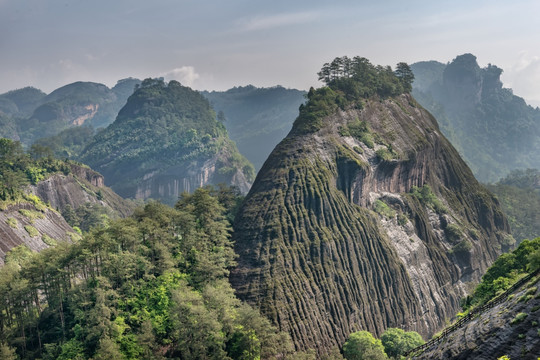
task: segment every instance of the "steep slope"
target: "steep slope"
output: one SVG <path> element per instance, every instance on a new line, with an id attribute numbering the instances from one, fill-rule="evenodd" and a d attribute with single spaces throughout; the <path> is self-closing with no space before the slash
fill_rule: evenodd
<path id="1" fill-rule="evenodd" d="M 140 84 L 140 80 L 129 78 L 118 81 L 117 85 L 111 89 L 102 84 L 89 82 L 77 82 L 63 86 L 47 95 L 34 88 L 27 88 L 16 90 L 0 95 L 0 112 L 11 118 L 10 125 L 15 124 L 17 131 L 15 135 L 9 126 L 0 126 L 0 136 L 21 140 L 27 146 L 39 138 L 55 135 L 65 129 L 76 126 L 84 125 L 96 128 L 105 126 L 113 122 L 118 112 L 132 93 L 136 85 Z"/>
<path id="2" fill-rule="evenodd" d="M 504 212 L 508 218 L 514 238 L 519 242 L 524 239 L 532 239 L 540 234 L 540 171 L 535 169 L 528 169 L 523 171 L 515 170 L 495 184 L 487 185 L 488 189 L 496 195 L 500 202 Z"/>
<path id="3" fill-rule="evenodd" d="M 528 106 L 523 99 L 513 94 L 511 89 L 503 88 L 500 76 L 503 70 L 490 64 L 485 68 L 480 68 L 474 55 L 465 54 L 457 57 L 447 65 L 432 61 L 418 63 L 411 65 L 415 78 L 413 94 L 417 101 L 436 117 L 443 132 L 462 154 L 478 179 L 484 182 L 495 182 L 515 169 L 540 168 L 540 109 Z"/>
<path id="4" fill-rule="evenodd" d="M 96 135 L 93 141 L 84 151 L 80 159 L 104 175 L 108 185 L 122 196 L 142 199 L 157 198 L 172 204 L 183 191 L 189 192 L 207 184 L 225 183 L 237 186 L 244 192 L 248 191 L 254 173 L 252 165 L 238 153 L 235 145 L 228 137 L 224 126 L 217 119 L 207 100 L 198 93 L 173 80 L 167 84 L 160 80 L 146 79 L 119 113 L 114 123 Z"/>
<path id="5" fill-rule="evenodd" d="M 59 213 L 49 208 L 43 206 L 37 207 L 33 202 L 23 202 L 6 206 L 0 212 L 0 267 L 4 264 L 6 253 L 13 248 L 23 244 L 33 251 L 40 251 L 54 244 L 58 241 L 71 241 L 79 236 L 64 219 Z"/>
<path id="6" fill-rule="evenodd" d="M 60 173 L 56 173 L 41 181 L 36 184 L 29 187 L 29 192 L 37 196 L 51 207 L 60 211 L 64 210 L 67 206 L 76 209 L 88 203 L 95 204 L 110 209 L 112 214 L 121 217 L 126 217 L 132 214 L 135 204 L 122 198 L 111 189 L 104 185 L 104 177 L 100 174 L 90 168 L 75 164 L 70 163 L 70 170 L 68 174 Z"/>
<path id="7" fill-rule="evenodd" d="M 410 354 L 412 358 L 427 359 L 499 359 L 505 355 L 511 359 L 536 359 L 540 353 L 539 323 L 540 319 L 540 294 L 538 290 L 540 283 L 540 237 L 532 240 L 525 240 L 513 252 L 503 254 L 487 271 L 478 287 L 465 303 L 469 307 L 461 314 L 461 318 L 448 327 L 437 336 Z"/>
<path id="8" fill-rule="evenodd" d="M 388 327 L 399 327 L 429 336 L 439 329 L 459 308 L 459 300 L 501 252 L 508 225 L 496 201 L 475 179 L 456 151 L 439 131 L 435 119 L 408 95 L 384 96 L 399 83 L 386 68 L 375 67 L 364 59 L 357 59 L 357 74 L 329 82 L 330 87 L 310 91 L 308 103 L 300 108 L 300 114 L 288 136 L 277 146 L 265 163 L 236 218 L 233 238 L 239 255 L 238 266 L 231 274 L 231 281 L 240 297 L 256 305 L 283 330 L 290 333 L 298 349 L 315 348 L 322 354 L 337 344 L 341 346 L 350 332 L 362 329 L 379 335 Z M 365 78 L 371 78 L 375 88 L 366 88 Z M 376 94 L 366 99 L 358 98 L 359 93 Z M 357 88 L 356 93 L 344 90 Z"/>
<path id="9" fill-rule="evenodd" d="M 217 113 L 222 112 L 225 119 L 224 123 L 231 139 L 236 142 L 239 150 L 255 167 L 257 172 L 273 149 L 287 134 L 290 130 L 298 112 L 298 107 L 305 102 L 305 91 L 293 89 L 286 89 L 280 86 L 268 88 L 257 88 L 250 85 L 243 87 L 236 87 L 223 92 L 214 91 L 202 93 L 210 102 Z"/>

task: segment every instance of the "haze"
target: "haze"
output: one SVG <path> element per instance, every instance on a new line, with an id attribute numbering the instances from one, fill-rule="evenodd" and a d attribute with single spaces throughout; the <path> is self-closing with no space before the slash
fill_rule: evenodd
<path id="1" fill-rule="evenodd" d="M 400 61 L 411 63 L 424 60 L 451 61 L 455 56 L 468 52 L 475 54 L 481 66 L 491 63 L 504 69 L 503 82 L 534 106 L 540 105 L 540 24 L 536 19 L 540 11 L 539 1 L 456 1 L 443 3 L 430 1 L 333 1 L 274 1 L 270 2 L 241 0 L 219 1 L 170 0 L 144 1 L 137 0 L 95 1 L 73 0 L 0 0 L 0 93 L 25 86 L 34 86 L 48 93 L 61 85 L 80 80 L 100 82 L 112 87 L 121 77 L 165 77 L 200 90 L 223 90 L 240 85 L 271 86 L 278 85 L 301 89 L 319 85 L 316 75 L 322 64 L 343 55 L 368 57 L 373 63 L 393 66 Z"/>

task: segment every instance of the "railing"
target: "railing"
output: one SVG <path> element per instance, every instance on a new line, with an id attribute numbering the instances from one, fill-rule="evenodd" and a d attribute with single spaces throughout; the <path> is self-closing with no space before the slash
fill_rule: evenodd
<path id="1" fill-rule="evenodd" d="M 540 267 L 538 269 L 519 280 L 503 293 L 495 297 L 487 303 L 479 307 L 473 309 L 458 321 L 450 326 L 444 329 L 442 333 L 423 344 L 405 353 L 404 356 L 408 358 L 411 356 L 418 356 L 433 345 L 437 344 L 444 340 L 449 334 L 462 327 L 471 320 L 485 311 L 492 308 L 506 300 L 509 295 L 540 273 Z"/>

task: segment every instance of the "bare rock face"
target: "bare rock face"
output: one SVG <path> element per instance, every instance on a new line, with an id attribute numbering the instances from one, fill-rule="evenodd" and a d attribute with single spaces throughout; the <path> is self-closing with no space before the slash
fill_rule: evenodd
<path id="1" fill-rule="evenodd" d="M 109 188 L 104 185 L 104 177 L 97 172 L 87 167 L 71 164 L 70 167 L 70 174 L 66 175 L 61 173 L 55 174 L 33 186 L 29 186 L 29 191 L 40 198 L 43 202 L 47 203 L 54 209 L 62 210 L 68 205 L 75 209 L 87 203 L 98 203 L 103 206 L 110 208 L 114 212 L 124 217 L 130 215 L 134 209 L 134 204 L 123 199 Z"/>
<path id="2" fill-rule="evenodd" d="M 237 187 L 245 195 L 249 190 L 250 184 L 243 172 L 238 169 L 234 169 L 234 174 L 220 174 L 219 169 L 217 166 L 221 156 L 218 155 L 206 160 L 202 159 L 193 161 L 185 166 L 175 166 L 162 171 L 156 171 L 145 174 L 142 179 L 137 182 L 134 198 L 139 199 L 157 198 L 164 199 L 178 199 L 183 192 L 192 192 L 198 188 L 212 184 L 227 183 Z"/>
<path id="3" fill-rule="evenodd" d="M 230 279 L 239 297 L 257 306 L 283 330 L 290 334 L 298 349 L 317 348 L 320 354 L 337 345 L 341 346 L 351 332 L 363 329 L 379 335 L 389 326 L 418 331 L 426 338 L 439 330 L 458 310 L 460 300 L 501 252 L 504 237 L 510 229 L 496 199 L 479 184 L 455 150 L 440 132 L 435 119 L 407 94 L 395 98 L 365 100 L 361 109 L 351 109 L 326 116 L 317 130 L 305 133 L 295 124 L 292 131 L 275 149 L 259 173 L 235 221 L 234 242 L 240 259 Z"/>
<path id="4" fill-rule="evenodd" d="M 540 285 L 538 280 L 529 287 L 526 286 L 514 294 L 513 297 L 481 314 L 463 327 L 452 333 L 440 343 L 436 344 L 414 359 L 450 359 L 455 360 L 478 359 L 497 359 L 505 355 L 511 359 L 536 360 L 540 352 L 540 336 L 538 336 L 538 324 L 540 320 L 540 296 L 536 296 Z"/>
<path id="5" fill-rule="evenodd" d="M 40 251 L 46 248 L 52 244 L 47 238 L 53 239 L 53 241 L 69 241 L 78 236 L 59 213 L 49 208 L 38 210 L 32 203 L 22 203 L 14 205 L 10 205 L 0 213 L 0 266 L 4 265 L 4 259 L 7 252 L 17 246 L 24 244 L 33 251 Z"/>

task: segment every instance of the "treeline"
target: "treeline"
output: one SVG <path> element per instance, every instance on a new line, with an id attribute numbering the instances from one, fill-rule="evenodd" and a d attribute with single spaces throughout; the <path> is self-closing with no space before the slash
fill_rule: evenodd
<path id="1" fill-rule="evenodd" d="M 51 150 L 40 145 L 33 145 L 28 152 L 25 152 L 20 142 L 15 141 L 5 138 L 0 138 L 0 201 L 9 201 L 16 200 L 24 196 L 23 187 L 28 184 L 35 184 L 46 177 L 49 173 L 62 172 L 66 174 L 70 173 L 70 167 L 66 162 L 53 158 Z"/>
<path id="2" fill-rule="evenodd" d="M 376 66 L 370 63 L 367 58 L 356 56 L 352 58 L 345 56 L 341 57 L 336 57 L 332 62 L 324 64 L 321 70 L 318 74 L 318 78 L 331 88 L 341 90 L 347 94 L 347 96 L 357 98 L 368 98 L 375 95 L 383 97 L 389 97 L 411 92 L 414 75 L 409 66 L 403 62 L 398 63 L 394 72 L 391 67 Z"/>
<path id="3" fill-rule="evenodd" d="M 474 307 L 483 305 L 496 296 L 508 289 L 515 283 L 524 276 L 537 270 L 540 266 L 540 236 L 532 240 L 524 239 L 516 249 L 509 253 L 502 254 L 490 267 L 483 276 L 481 281 L 474 291 L 472 295 L 463 299 L 462 307 L 465 312 L 459 315 L 463 316 Z"/>
<path id="4" fill-rule="evenodd" d="M 235 193 L 227 188 L 203 188 L 190 195 L 184 194 L 173 208 L 153 201 L 135 211 L 132 217 L 111 222 L 107 228 L 95 228 L 74 244 L 61 243 L 38 254 L 18 250 L 19 256 L 8 257 L 6 264 L 0 271 L 0 352 L 4 359 L 148 359 L 172 358 L 181 359 L 239 359 L 282 358 L 293 352 L 289 337 L 279 332 L 255 310 L 237 299 L 227 279 L 229 269 L 236 261 L 230 238 L 230 223 L 226 220 L 238 203 Z"/>

